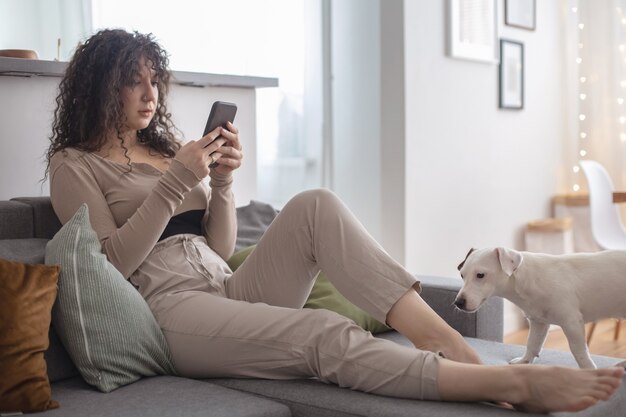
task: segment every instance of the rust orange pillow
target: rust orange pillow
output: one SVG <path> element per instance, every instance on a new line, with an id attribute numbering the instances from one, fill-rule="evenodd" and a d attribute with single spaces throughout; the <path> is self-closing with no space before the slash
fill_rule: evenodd
<path id="1" fill-rule="evenodd" d="M 60 268 L 56 266 L 26 264 L 0 259 L 0 412 L 35 412 L 59 407 L 59 403 L 52 399 L 44 353 L 49 345 L 48 335 L 51 319 L 51 312 L 57 292 L 57 284 Z"/>

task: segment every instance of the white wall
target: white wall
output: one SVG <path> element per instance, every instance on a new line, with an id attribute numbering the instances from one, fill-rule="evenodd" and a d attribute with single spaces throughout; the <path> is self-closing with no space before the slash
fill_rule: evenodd
<path id="1" fill-rule="evenodd" d="M 560 33 L 551 29 L 559 27 L 559 6 L 555 1 L 538 4 L 537 31 L 531 32 L 501 27 L 501 37 L 524 41 L 525 47 L 525 107 L 522 111 L 498 110 L 498 66 L 448 58 L 443 54 L 445 26 L 444 2 L 417 3 L 408 1 L 405 5 L 406 97 L 407 125 L 406 148 L 407 170 L 407 228 L 413 231 L 407 238 L 408 265 L 428 273 L 454 275 L 456 266 L 470 247 L 500 244 L 520 248 L 524 223 L 534 217 L 548 215 L 548 200 L 558 189 L 556 173 L 561 169 L 560 146 L 563 124 L 562 84 L 560 78 L 560 62 L 553 52 L 561 49 Z M 433 254 L 422 258 L 418 254 L 425 251 Z"/>
<path id="2" fill-rule="evenodd" d="M 15 197 L 49 195 L 48 184 L 39 182 L 43 177 L 45 166 L 44 155 L 49 144 L 48 140 L 54 107 L 54 99 L 57 93 L 58 77 L 16 77 L 0 76 L 0 199 L 4 200 Z M 196 139 L 201 136 L 211 104 L 216 99 L 238 103 L 237 124 L 244 149 L 245 161 L 241 168 L 235 172 L 234 191 L 237 205 L 244 205 L 256 197 L 256 114 L 255 91 L 249 88 L 193 87 L 173 85 L 170 91 L 169 109 L 177 126 L 187 139 Z"/>
<path id="3" fill-rule="evenodd" d="M 562 190 L 563 184 L 559 184 L 559 173 L 563 170 L 562 143 L 565 133 L 565 115 L 563 66 L 561 53 L 563 49 L 561 1 L 537 2 L 537 28 L 534 32 L 503 26 L 504 3 L 500 0 L 498 4 L 500 37 L 524 42 L 525 59 L 524 80 L 524 110 L 516 111 L 498 109 L 498 66 L 454 59 L 445 56 L 445 2 L 404 2 L 406 94 L 406 264 L 409 270 L 425 274 L 458 276 L 456 267 L 471 247 L 506 246 L 523 250 L 523 228 L 528 220 L 550 216 L 549 203 L 552 196 Z M 514 319 L 509 308 L 508 327 L 514 326 Z"/>

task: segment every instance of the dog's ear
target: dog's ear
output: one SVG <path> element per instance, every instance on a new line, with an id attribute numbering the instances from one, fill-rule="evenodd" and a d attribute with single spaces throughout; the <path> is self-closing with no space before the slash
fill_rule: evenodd
<path id="1" fill-rule="evenodd" d="M 503 270 L 510 277 L 520 265 L 522 262 L 523 257 L 521 253 L 514 250 L 501 247 L 495 249 L 496 255 Z"/>
<path id="2" fill-rule="evenodd" d="M 462 268 L 465 262 L 469 256 L 475 249 L 473 248 L 471 248 L 467 254 L 464 260 L 458 265 L 457 269 L 460 271 Z"/>

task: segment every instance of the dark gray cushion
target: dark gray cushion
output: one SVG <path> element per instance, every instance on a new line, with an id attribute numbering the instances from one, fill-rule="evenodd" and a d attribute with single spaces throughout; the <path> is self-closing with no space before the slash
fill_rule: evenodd
<path id="1" fill-rule="evenodd" d="M 34 237 L 51 239 L 61 226 L 60 222 L 55 214 L 49 197 L 19 197 L 11 200 L 29 205 L 32 209 L 33 215 Z"/>
<path id="2" fill-rule="evenodd" d="M 237 220 L 238 228 L 235 252 L 252 245 L 256 244 L 262 235 L 277 215 L 278 211 L 270 205 L 259 201 L 251 200 L 248 206 L 237 207 Z"/>
<path id="3" fill-rule="evenodd" d="M 106 394 L 95 390 L 78 377 L 52 384 L 52 396 L 60 402 L 60 408 L 46 412 L 43 416 L 83 417 L 89 416 L 160 417 L 158 416 L 203 417 L 287 417 L 291 415 L 288 408 L 282 404 L 208 383 L 184 378 L 163 376 L 146 378 Z"/>
<path id="4" fill-rule="evenodd" d="M 44 357 L 46 361 L 48 377 L 51 383 L 79 375 L 78 371 L 61 342 L 52 324 L 49 331 L 49 348 L 44 353 Z"/>
<path id="5" fill-rule="evenodd" d="M 367 394 L 325 384 L 313 379 L 305 380 L 275 381 L 244 379 L 212 379 L 210 382 L 277 400 L 289 406 L 294 416 L 319 417 L 359 416 L 412 417 L 453 416 L 475 417 L 492 416 L 508 417 L 537 415 L 502 409 L 489 404 L 436 402 L 398 399 Z M 487 364 L 506 365 L 509 360 L 522 354 L 525 346 L 506 345 L 501 343 L 470 338 L 465 339 L 479 352 L 482 360 Z M 626 415 L 626 384 L 623 384 L 612 399 L 579 413 L 555 413 L 554 416 L 599 417 L 622 417 Z M 537 363 L 577 367 L 570 353 L 547 350 L 541 356 Z M 387 332 L 376 336 L 408 346 L 412 346 L 410 342 L 397 332 Z M 598 356 L 594 356 L 594 360 L 598 366 L 608 366 L 618 363 L 618 359 Z"/>
<path id="6" fill-rule="evenodd" d="M 33 219 L 33 211 L 31 207 L 22 203 L 14 201 L 0 201 L 0 239 L 9 239 L 30 238 L 34 236 Z"/>

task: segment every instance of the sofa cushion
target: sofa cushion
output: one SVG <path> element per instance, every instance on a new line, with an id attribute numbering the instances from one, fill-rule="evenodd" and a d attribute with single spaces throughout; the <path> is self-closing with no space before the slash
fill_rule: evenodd
<path id="1" fill-rule="evenodd" d="M 59 409 L 46 412 L 43 416 L 48 417 L 60 416 L 69 417 L 101 416 L 150 417 L 170 416 L 191 417 L 286 417 L 292 415 L 285 405 L 259 397 L 196 380 L 167 376 L 145 378 L 106 394 L 96 391 L 79 378 L 75 378 L 55 383 L 52 387 L 54 395 L 62 405 Z"/>
<path id="2" fill-rule="evenodd" d="M 355 305 L 342 295 L 330 281 L 324 273 L 320 272 L 317 277 L 313 287 L 304 306 L 306 308 L 321 309 L 319 308 L 330 310 L 349 318 L 362 328 L 369 331 L 374 334 L 388 331 L 392 329 L 374 318 L 359 307 Z"/>
<path id="3" fill-rule="evenodd" d="M 77 368 L 85 380 L 106 393 L 145 376 L 174 373 L 169 351 L 164 337 L 145 301 L 132 285 L 109 263 L 101 250 L 101 245 L 95 232 L 90 225 L 87 205 L 83 204 L 47 245 L 45 258 L 47 264 L 56 264 L 61 266 L 58 297 L 53 310 L 53 322 L 56 331 Z"/>
<path id="4" fill-rule="evenodd" d="M 289 406 L 294 416 L 321 417 L 357 416 L 414 417 L 449 416 L 479 417 L 488 416 L 515 417 L 528 417 L 530 414 L 500 408 L 490 404 L 472 403 L 435 402 L 401 399 L 372 395 L 322 383 L 314 379 L 283 381 L 272 381 L 248 379 L 212 379 L 206 381 L 279 401 Z M 522 354 L 525 347 L 471 338 L 466 338 L 467 342 L 478 351 L 484 363 L 492 365 L 506 365 L 509 360 Z M 623 384 L 609 401 L 599 403 L 593 407 L 578 413 L 557 413 L 558 417 L 623 417 L 626 409 L 626 384 Z M 543 364 L 555 364 L 564 366 L 577 367 L 570 353 L 545 349 L 537 362 Z M 397 332 L 386 332 L 377 336 L 411 347 L 411 343 Z M 594 355 L 594 360 L 598 366 L 612 366 L 621 360 Z"/>
<path id="5" fill-rule="evenodd" d="M 0 400 L 0 412 L 36 412 L 58 407 L 58 403 L 51 398 L 51 392 L 43 353 L 48 347 L 48 334 L 51 318 L 51 311 L 57 292 L 59 268 L 55 266 L 37 265 L 27 264 L 0 259 Z"/>
<path id="6" fill-rule="evenodd" d="M 252 199 L 248 205 L 237 208 L 237 237 L 235 251 L 239 251 L 252 245 L 256 244 L 262 235 L 277 215 L 278 211 L 270 205 Z"/>

